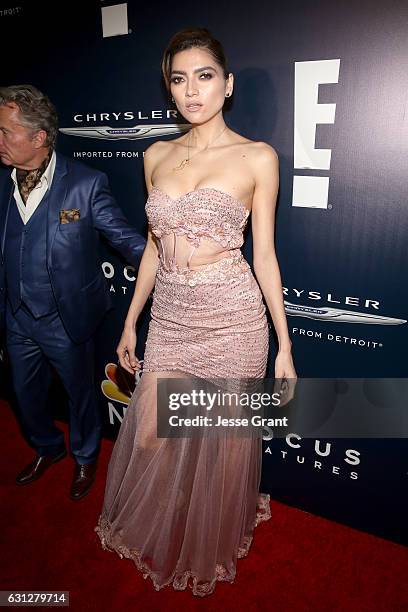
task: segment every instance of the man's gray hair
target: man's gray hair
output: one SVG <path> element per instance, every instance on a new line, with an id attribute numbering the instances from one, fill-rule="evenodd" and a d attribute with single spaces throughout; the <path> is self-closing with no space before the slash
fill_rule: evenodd
<path id="1" fill-rule="evenodd" d="M 31 129 L 33 133 L 43 130 L 48 134 L 44 145 L 55 149 L 55 145 L 58 131 L 58 118 L 55 107 L 51 102 L 47 95 L 38 90 L 37 88 L 29 84 L 4 87 L 0 87 L 0 106 L 12 103 L 16 104 L 19 108 L 21 124 L 25 127 Z"/>

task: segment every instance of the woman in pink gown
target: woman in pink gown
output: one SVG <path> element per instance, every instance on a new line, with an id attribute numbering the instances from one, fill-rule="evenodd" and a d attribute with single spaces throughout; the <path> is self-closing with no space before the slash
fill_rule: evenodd
<path id="1" fill-rule="evenodd" d="M 190 131 L 177 139 L 153 143 L 145 153 L 145 175 L 149 196 L 145 207 L 150 231 L 118 351 L 121 366 L 133 373 L 141 367 L 135 355 L 137 319 L 154 287 L 154 293 L 142 373 L 125 414 L 109 464 L 103 508 L 96 529 L 103 547 L 133 561 L 146 578 L 150 577 L 157 590 L 169 584 L 179 591 L 189 586 L 198 597 L 212 593 L 218 581 L 234 581 L 237 559 L 248 554 L 255 526 L 270 518 L 269 494 L 260 493 L 262 438 L 235 436 L 163 438 L 157 437 L 157 377 L 197 377 L 204 380 L 225 379 L 262 379 L 266 373 L 269 337 L 263 294 L 273 320 L 280 346 L 275 363 L 276 378 L 296 378 L 283 302 L 281 279 L 274 249 L 274 217 L 279 178 L 277 153 L 267 143 L 250 141 L 226 127 L 223 117 L 224 100 L 233 93 L 233 75 L 227 71 L 222 47 L 205 28 L 177 32 L 165 50 L 162 67 L 164 78 L 179 112 L 192 124 Z M 251 210 L 256 280 L 240 249 L 243 243 L 243 233 Z"/>

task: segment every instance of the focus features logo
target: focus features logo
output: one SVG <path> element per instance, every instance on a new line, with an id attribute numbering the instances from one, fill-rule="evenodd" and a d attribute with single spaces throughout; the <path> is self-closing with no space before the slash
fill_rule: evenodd
<path id="1" fill-rule="evenodd" d="M 361 454 L 358 450 L 350 448 L 345 448 L 341 461 L 335 461 L 341 465 L 335 465 L 330 462 L 330 457 L 333 451 L 333 446 L 331 442 L 323 442 L 317 438 L 314 442 L 313 453 L 308 449 L 302 453 L 302 437 L 296 433 L 291 433 L 286 436 L 285 440 L 287 449 L 280 449 L 278 454 L 281 460 L 288 463 L 296 463 L 305 467 L 311 467 L 318 472 L 327 473 L 328 469 L 333 476 L 341 475 L 353 480 L 357 480 L 359 475 L 357 471 L 350 471 L 346 468 L 351 467 L 355 468 L 361 464 Z M 264 450 L 266 454 L 272 455 L 272 449 L 269 443 Z M 263 436 L 264 441 L 270 441 L 273 436 L 269 433 Z"/>
<path id="2" fill-rule="evenodd" d="M 117 279 L 115 266 L 109 261 L 104 261 L 102 264 L 102 270 L 106 279 L 107 279 L 110 285 L 110 292 L 114 293 L 118 292 L 126 295 L 128 289 L 127 285 L 120 286 L 115 284 L 115 280 L 119 282 L 123 280 L 132 283 L 134 283 L 136 279 L 135 273 L 135 269 L 133 266 L 129 265 L 124 266 L 122 270 L 122 275 L 123 279 Z"/>

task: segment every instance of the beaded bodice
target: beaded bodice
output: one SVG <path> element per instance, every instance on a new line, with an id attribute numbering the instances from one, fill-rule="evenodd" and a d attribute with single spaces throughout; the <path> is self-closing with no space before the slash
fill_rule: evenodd
<path id="1" fill-rule="evenodd" d="M 230 255 L 229 251 L 240 248 L 243 243 L 243 234 L 250 212 L 244 204 L 229 194 L 213 188 L 200 188 L 189 192 L 175 199 L 159 188 L 154 186 L 151 191 L 146 204 L 146 212 L 153 234 L 158 240 L 161 262 L 168 270 L 179 269 L 190 269 L 194 264 L 190 261 L 194 253 L 197 261 L 196 266 L 217 261 L 221 254 Z"/>

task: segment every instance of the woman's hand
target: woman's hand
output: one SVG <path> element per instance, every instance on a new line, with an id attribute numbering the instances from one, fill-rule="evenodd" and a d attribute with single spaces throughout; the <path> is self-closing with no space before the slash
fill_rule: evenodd
<path id="1" fill-rule="evenodd" d="M 275 362 L 275 378 L 284 378 L 289 379 L 291 378 L 296 379 L 297 377 L 293 361 L 292 354 L 290 350 L 286 351 L 279 351 L 276 357 Z"/>
<path id="2" fill-rule="evenodd" d="M 135 371 L 141 368 L 140 361 L 135 357 L 136 339 L 136 333 L 134 325 L 133 327 L 125 327 L 116 351 L 118 356 L 121 367 L 130 373 L 135 375 Z"/>
<path id="3" fill-rule="evenodd" d="M 294 365 L 292 355 L 290 350 L 286 350 L 284 351 L 279 351 L 275 360 L 275 382 L 274 391 L 280 393 L 281 397 L 280 405 L 284 405 L 290 401 L 294 396 L 294 392 L 296 384 L 297 376 Z"/>

